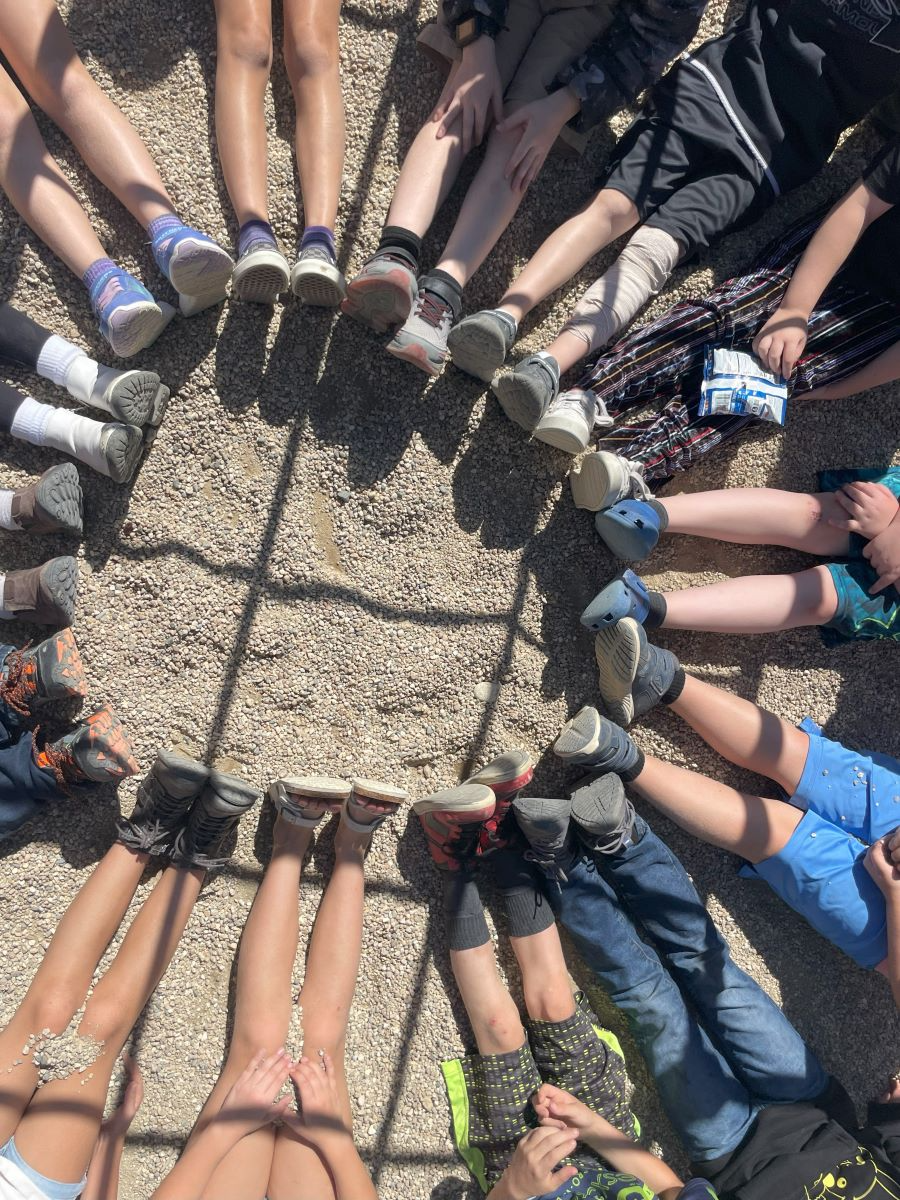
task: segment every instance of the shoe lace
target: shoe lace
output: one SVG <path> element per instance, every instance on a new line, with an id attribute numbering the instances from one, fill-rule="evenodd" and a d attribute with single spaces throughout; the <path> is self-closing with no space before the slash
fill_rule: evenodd
<path id="1" fill-rule="evenodd" d="M 554 409 L 569 409 L 583 413 L 592 423 L 597 409 L 597 400 L 592 392 L 578 388 L 574 388 L 560 394 L 554 404 Z"/>
<path id="2" fill-rule="evenodd" d="M 37 692 L 33 677 L 33 663 L 25 657 L 31 645 L 30 640 L 22 649 L 12 651 L 6 658 L 7 672 L 6 678 L 0 682 L 0 698 L 11 709 L 23 716 L 28 716 L 30 712 L 27 702 Z"/>
<path id="3" fill-rule="evenodd" d="M 51 770 L 58 788 L 67 796 L 72 796 L 70 784 L 78 781 L 82 777 L 68 746 L 59 747 L 47 742 L 39 752 L 42 761 L 40 765 L 45 766 Z M 33 733 L 33 744 L 37 748 L 41 726 L 37 725 Z"/>
<path id="4" fill-rule="evenodd" d="M 420 318 L 437 330 L 449 312 L 449 305 L 432 293 L 424 290 L 419 292 L 415 315 Z"/>

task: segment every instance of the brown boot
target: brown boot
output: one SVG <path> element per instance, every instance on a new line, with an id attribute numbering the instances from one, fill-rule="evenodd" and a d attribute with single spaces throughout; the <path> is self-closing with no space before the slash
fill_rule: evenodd
<path id="1" fill-rule="evenodd" d="M 41 566 L 25 570 L 13 571 L 6 574 L 0 606 L 7 613 L 18 619 L 60 627 L 71 625 L 74 617 L 78 575 L 77 561 L 72 556 L 62 556 L 50 560 Z"/>
<path id="2" fill-rule="evenodd" d="M 14 493 L 11 508 L 12 518 L 20 529 L 31 534 L 39 534 L 63 531 L 80 535 L 83 531 L 82 512 L 82 494 L 77 470 L 73 463 L 63 463 L 46 470 L 37 482 Z"/>

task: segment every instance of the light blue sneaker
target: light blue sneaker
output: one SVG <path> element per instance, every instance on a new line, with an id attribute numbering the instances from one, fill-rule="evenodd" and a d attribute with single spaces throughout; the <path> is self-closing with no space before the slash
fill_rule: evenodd
<path id="1" fill-rule="evenodd" d="M 173 315 L 172 307 L 159 305 L 149 291 L 128 272 L 120 268 L 110 267 L 95 282 L 89 290 L 91 304 L 99 323 L 99 330 L 117 356 L 129 357 L 150 345 L 159 335 Z"/>
<path id="2" fill-rule="evenodd" d="M 210 237 L 186 225 L 164 228 L 151 242 L 152 253 L 158 267 L 183 299 L 180 306 L 185 315 L 190 315 L 225 298 L 235 264 L 230 255 Z"/>
<path id="3" fill-rule="evenodd" d="M 628 616 L 643 624 L 649 613 L 649 590 L 643 580 L 630 569 L 626 569 L 623 573 L 603 588 L 582 613 L 580 619 L 581 624 L 590 630 L 596 632 Z"/>
<path id="4" fill-rule="evenodd" d="M 647 557 L 655 547 L 661 534 L 668 526 L 668 515 L 666 509 L 659 501 L 652 499 L 625 499 L 597 513 L 595 519 L 595 529 L 612 553 L 619 559 L 638 561 Z"/>

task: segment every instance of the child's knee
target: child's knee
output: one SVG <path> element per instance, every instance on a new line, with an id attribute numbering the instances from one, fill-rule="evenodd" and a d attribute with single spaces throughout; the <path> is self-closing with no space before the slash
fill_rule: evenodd
<path id="1" fill-rule="evenodd" d="M 827 565 L 821 564 L 800 573 L 796 576 L 803 595 L 805 614 L 810 625 L 825 625 L 835 617 L 838 601 L 837 592 L 831 572 Z"/>
<path id="2" fill-rule="evenodd" d="M 307 79 L 316 78 L 339 72 L 339 51 L 337 37 L 302 24 L 289 31 L 285 30 L 284 55 L 285 65 L 292 87 Z"/>
<path id="3" fill-rule="evenodd" d="M 528 1014 L 532 1020 L 551 1022 L 563 1021 L 572 1016 L 575 1010 L 574 998 L 567 980 L 555 982 L 541 982 L 525 988 L 525 998 Z"/>
<path id="4" fill-rule="evenodd" d="M 69 64 L 65 70 L 57 74 L 51 73 L 42 76 L 29 89 L 35 102 L 57 124 L 65 130 L 70 118 L 81 108 L 96 98 L 97 87 L 80 61 Z"/>
<path id="5" fill-rule="evenodd" d="M 29 1026 L 29 1032 L 39 1036 L 47 1029 L 54 1035 L 62 1033 L 68 1026 L 84 1000 L 84 993 L 78 994 L 70 987 L 63 985 L 42 988 L 40 995 L 26 1001 L 23 1006 L 22 1015 Z"/>
<path id="6" fill-rule="evenodd" d="M 243 22 L 236 22 L 220 26 L 218 32 L 218 61 L 220 66 L 225 59 L 248 70 L 269 73 L 272 65 L 273 54 L 271 29 Z"/>

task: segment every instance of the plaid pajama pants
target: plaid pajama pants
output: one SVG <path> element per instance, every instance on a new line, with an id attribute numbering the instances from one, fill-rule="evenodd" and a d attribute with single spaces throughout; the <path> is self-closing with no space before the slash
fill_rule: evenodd
<path id="1" fill-rule="evenodd" d="M 821 212 L 798 223 L 765 250 L 752 270 L 719 285 L 705 299 L 680 302 L 657 320 L 628 334 L 597 360 L 579 386 L 594 390 L 613 418 L 648 402 L 663 406 L 658 416 L 631 424 L 620 424 L 609 436 L 608 449 L 643 465 L 646 481 L 660 483 L 686 468 L 755 421 L 745 416 L 697 417 L 705 345 L 748 347 L 762 323 L 779 304 L 800 256 L 821 221 Z M 809 318 L 809 340 L 793 377 L 792 396 L 843 378 L 870 362 L 900 338 L 900 306 L 857 289 L 838 274 Z"/>

